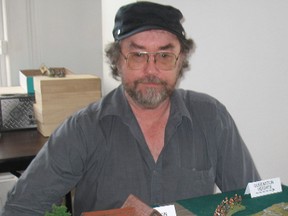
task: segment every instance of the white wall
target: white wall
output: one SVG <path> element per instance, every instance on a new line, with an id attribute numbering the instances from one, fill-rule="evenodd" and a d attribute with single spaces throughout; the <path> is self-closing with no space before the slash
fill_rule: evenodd
<path id="1" fill-rule="evenodd" d="M 215 1 L 205 0 L 198 1 L 194 0 L 154 0 L 154 2 L 173 5 L 179 8 L 185 16 L 184 26 L 189 37 L 193 38 L 198 46 L 191 60 L 191 70 L 186 73 L 184 78 L 180 84 L 181 88 L 191 89 L 207 93 L 217 98 L 224 103 L 234 118 L 247 145 L 263 178 L 281 177 L 283 183 L 288 185 L 288 173 L 286 167 L 288 163 L 288 73 L 288 27 L 287 23 L 288 17 L 288 1 L 284 0 L 219 0 Z M 109 71 L 104 68 L 104 83 L 106 91 L 111 89 L 118 85 L 107 75 Z M 112 38 L 111 32 L 114 15 L 110 14 L 104 21 L 104 25 L 111 26 L 111 29 L 104 29 L 103 35 L 108 35 Z M 111 12 L 108 5 L 104 9 L 103 13 Z M 113 14 L 115 9 L 113 6 Z"/>
<path id="2" fill-rule="evenodd" d="M 101 4 L 101 0 L 48 0 L 6 0 L 7 5 L 8 39 L 8 52 L 10 59 L 12 85 L 19 85 L 19 80 L 18 71 L 21 69 L 38 69 L 43 63 L 49 67 L 65 67 L 76 73 L 84 73 L 95 74 L 102 78 L 102 66 L 103 62 L 102 49 L 102 35 Z"/>
<path id="3" fill-rule="evenodd" d="M 102 43 L 103 50 L 104 50 L 107 44 L 113 41 L 114 41 L 112 33 L 113 28 L 114 24 L 114 18 L 117 11 L 122 5 L 132 3 L 130 2 L 135 2 L 135 0 L 102 0 L 102 20 L 103 24 L 102 35 L 103 40 Z M 104 56 L 103 73 L 103 95 L 107 94 L 109 92 L 120 84 L 119 81 L 114 80 L 111 75 L 109 67 L 106 61 L 105 57 Z M 103 51 L 103 56 L 105 55 Z"/>

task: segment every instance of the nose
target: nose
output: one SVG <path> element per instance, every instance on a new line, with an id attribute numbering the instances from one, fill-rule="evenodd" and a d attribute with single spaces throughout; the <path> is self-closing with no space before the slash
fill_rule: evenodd
<path id="1" fill-rule="evenodd" d="M 155 64 L 156 62 L 156 54 L 152 53 L 148 54 L 147 55 L 147 63 L 152 62 Z M 152 58 L 153 60 L 154 61 L 151 60 Z"/>
<path id="2" fill-rule="evenodd" d="M 153 73 L 157 72 L 158 70 L 156 66 L 156 59 L 155 54 L 149 54 L 147 58 L 147 63 L 145 68 L 145 72 L 148 73 L 152 74 Z"/>

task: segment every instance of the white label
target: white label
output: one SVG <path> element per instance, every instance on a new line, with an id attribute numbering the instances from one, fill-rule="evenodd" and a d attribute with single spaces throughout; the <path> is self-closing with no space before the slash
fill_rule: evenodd
<path id="1" fill-rule="evenodd" d="M 249 194 L 250 193 L 252 198 L 262 196 L 280 192 L 282 192 L 282 190 L 280 178 L 272 178 L 274 179 L 269 179 L 255 182 L 249 183 L 246 188 L 245 193 L 245 194 Z"/>
<path id="2" fill-rule="evenodd" d="M 162 216 L 177 216 L 176 213 L 175 206 L 173 205 L 167 205 L 165 206 L 155 207 L 154 209 L 158 211 Z"/>

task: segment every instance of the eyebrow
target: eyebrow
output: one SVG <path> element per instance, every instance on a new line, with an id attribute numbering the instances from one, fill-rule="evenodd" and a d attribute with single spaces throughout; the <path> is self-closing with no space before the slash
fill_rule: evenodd
<path id="1" fill-rule="evenodd" d="M 166 50 L 175 48 L 176 47 L 172 44 L 170 43 L 164 46 L 160 47 L 160 50 Z"/>
<path id="2" fill-rule="evenodd" d="M 137 44 L 133 42 L 132 42 L 129 44 L 129 48 L 141 49 L 145 49 L 145 47 L 141 45 Z M 175 48 L 176 47 L 172 44 L 170 43 L 164 46 L 160 46 L 159 49 L 162 50 L 167 50 Z"/>
<path id="3" fill-rule="evenodd" d="M 145 47 L 140 45 L 133 42 L 132 41 L 129 45 L 129 48 L 144 49 Z"/>

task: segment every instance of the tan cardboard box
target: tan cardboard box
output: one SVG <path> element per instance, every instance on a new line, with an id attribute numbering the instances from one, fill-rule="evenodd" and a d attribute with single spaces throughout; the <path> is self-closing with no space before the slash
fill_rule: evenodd
<path id="1" fill-rule="evenodd" d="M 54 77 L 40 76 L 34 77 L 34 84 L 35 98 L 36 102 L 33 107 L 34 107 L 34 111 L 37 122 L 37 129 L 41 132 L 43 136 L 48 136 L 68 117 L 78 110 L 84 107 L 93 102 L 98 101 L 101 97 L 101 81 L 99 77 L 93 75 L 81 74 L 69 74 L 62 78 Z"/>

